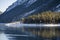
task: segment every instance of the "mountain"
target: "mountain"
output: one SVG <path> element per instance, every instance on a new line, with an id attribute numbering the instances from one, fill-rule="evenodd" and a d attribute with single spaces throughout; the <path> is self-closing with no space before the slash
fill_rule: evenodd
<path id="1" fill-rule="evenodd" d="M 0 16 L 2 14 L 1 10 L 0 12 Z"/>
<path id="2" fill-rule="evenodd" d="M 30 15 L 31 15 L 41 12 L 50 10 L 53 11 L 57 11 L 57 13 L 60 9 L 59 10 L 60 5 L 59 7 L 60 1 L 60 0 L 17 0 L 17 1 L 7 8 L 7 10 L 1 15 L 0 16 L 0 20 L 1 18 L 0 22 L 10 22 L 19 21 L 21 18 L 26 17 Z"/>

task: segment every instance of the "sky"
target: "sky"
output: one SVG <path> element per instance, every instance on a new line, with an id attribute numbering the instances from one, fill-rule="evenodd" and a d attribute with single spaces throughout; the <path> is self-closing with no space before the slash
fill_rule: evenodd
<path id="1" fill-rule="evenodd" d="M 10 5 L 13 5 L 11 4 L 17 0 L 0 0 L 0 11 L 4 12 Z"/>

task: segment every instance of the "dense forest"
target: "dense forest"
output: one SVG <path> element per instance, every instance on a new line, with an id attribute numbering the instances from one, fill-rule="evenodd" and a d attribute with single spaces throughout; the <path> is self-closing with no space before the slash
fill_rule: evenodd
<path id="1" fill-rule="evenodd" d="M 47 12 L 38 13 L 34 15 L 29 16 L 26 18 L 22 18 L 23 23 L 33 23 L 37 24 L 42 23 L 56 23 L 54 24 L 59 23 L 60 23 L 60 12 L 58 12 L 46 11 Z"/>

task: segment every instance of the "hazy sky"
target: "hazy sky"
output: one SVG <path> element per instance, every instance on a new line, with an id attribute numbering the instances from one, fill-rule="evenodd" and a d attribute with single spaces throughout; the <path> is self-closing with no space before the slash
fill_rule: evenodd
<path id="1" fill-rule="evenodd" d="M 0 11 L 4 12 L 6 9 L 7 7 L 8 9 L 8 5 L 9 6 L 14 2 L 17 0 L 0 0 Z"/>

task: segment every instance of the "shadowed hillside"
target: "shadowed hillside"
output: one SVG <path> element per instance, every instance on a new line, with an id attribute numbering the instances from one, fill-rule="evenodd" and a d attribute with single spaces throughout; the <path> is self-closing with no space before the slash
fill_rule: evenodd
<path id="1" fill-rule="evenodd" d="M 24 0 L 24 2 L 23 1 L 19 2 L 19 0 L 17 0 L 18 2 L 14 3 L 11 6 L 8 7 L 7 10 L 0 16 L 0 22 L 3 22 L 4 23 L 12 22 L 12 21 L 14 22 L 20 20 L 21 18 L 26 17 L 33 14 L 32 14 L 39 13 L 39 12 L 47 11 L 47 10 L 56 11 L 59 9 L 59 7 L 57 7 L 60 4 L 60 0 Z M 21 3 L 23 3 L 21 4 Z M 19 4 L 18 4 L 19 3 Z M 57 8 L 56 7 L 57 7 Z M 56 10 L 57 9 L 57 10 Z M 9 10 L 9 11 L 8 11 Z"/>

